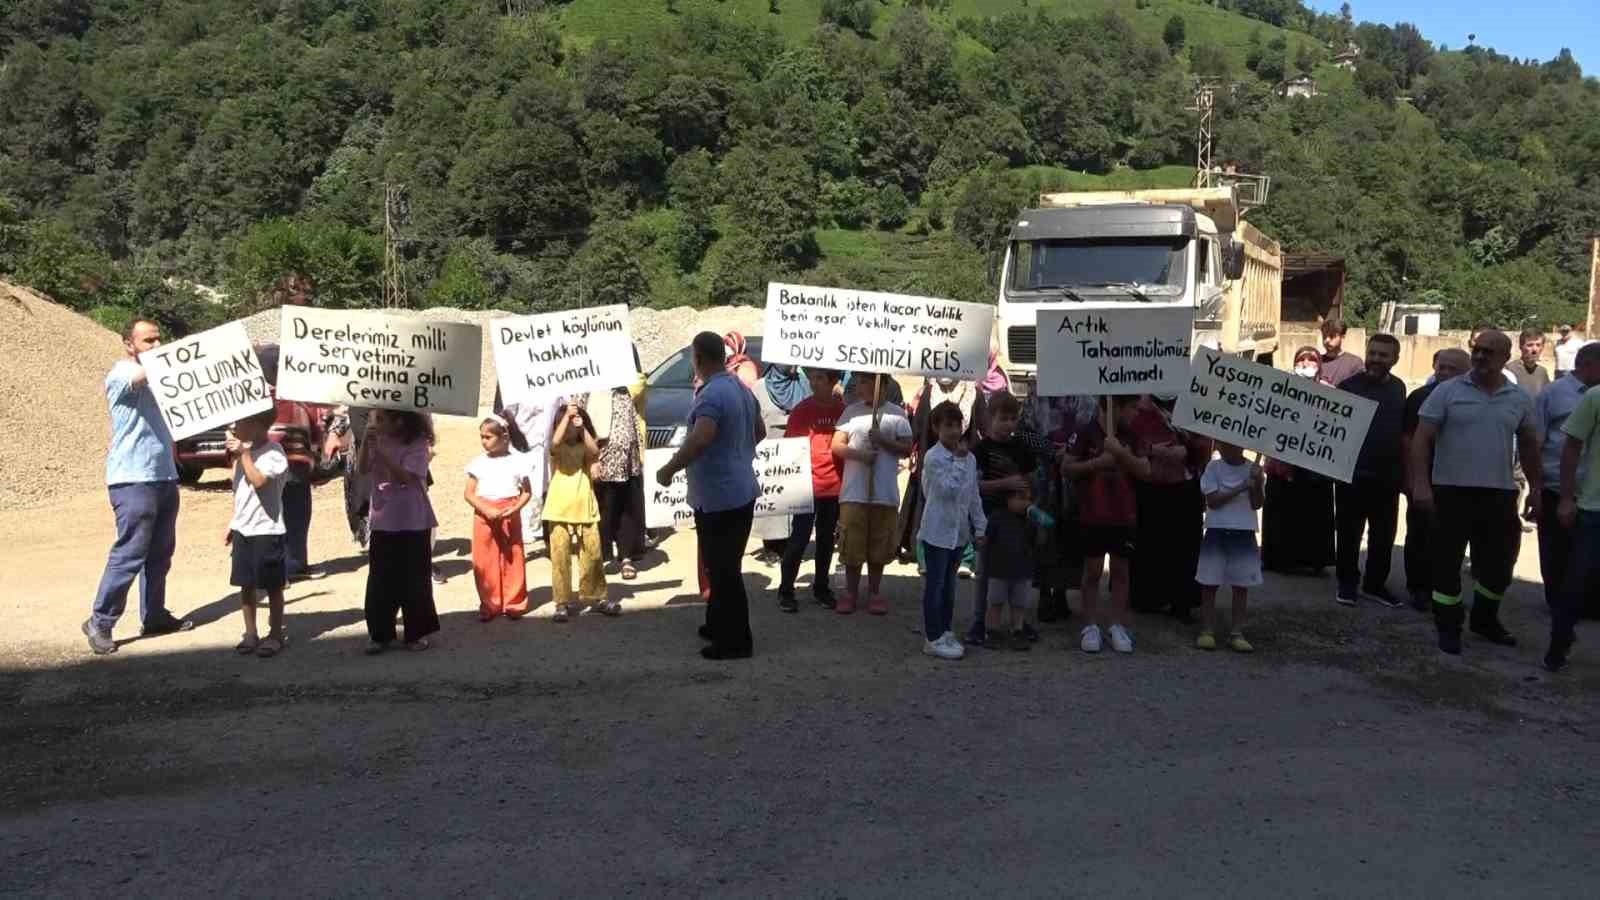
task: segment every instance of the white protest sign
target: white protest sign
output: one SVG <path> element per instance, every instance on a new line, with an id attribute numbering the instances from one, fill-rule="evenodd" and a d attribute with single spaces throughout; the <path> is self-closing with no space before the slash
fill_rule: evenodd
<path id="1" fill-rule="evenodd" d="M 1117 307 L 1040 310 L 1037 314 L 1039 394 L 1055 397 L 1087 395 L 1176 394 L 1187 388 L 1190 369 L 1191 342 L 1194 308 L 1187 306 L 1121 306 Z"/>
<path id="2" fill-rule="evenodd" d="M 1190 382 L 1174 410 L 1173 426 L 1257 451 L 1289 464 L 1349 483 L 1377 406 L 1373 401 L 1276 369 L 1229 356 L 1202 346 L 1194 358 Z"/>
<path id="3" fill-rule="evenodd" d="M 488 326 L 499 385 L 505 404 L 525 402 L 535 396 L 567 396 L 628 385 L 636 378 L 627 305 L 615 305 L 530 316 L 495 319 Z"/>
<path id="4" fill-rule="evenodd" d="M 757 445 L 753 466 L 760 488 L 754 515 L 758 517 L 799 515 L 813 513 L 813 491 L 809 438 L 799 437 L 767 440 Z M 693 512 L 687 500 L 687 474 L 683 471 L 676 473 L 669 487 L 661 488 L 654 475 L 677 451 L 672 448 L 657 448 L 646 451 L 644 463 L 646 486 L 646 524 L 648 528 L 662 528 L 693 524 Z"/>
<path id="5" fill-rule="evenodd" d="M 844 370 L 976 380 L 987 371 L 994 310 L 992 306 L 923 297 L 873 292 L 769 283 L 761 361 Z"/>
<path id="6" fill-rule="evenodd" d="M 408 411 L 475 415 L 478 409 L 482 335 L 478 325 L 425 320 L 377 311 L 325 309 L 285 305 L 282 309 L 279 370 L 277 386 L 279 397 L 300 401 Z"/>
<path id="7" fill-rule="evenodd" d="M 162 416 L 175 440 L 180 440 L 210 429 L 225 426 L 253 414 L 270 409 L 275 405 L 244 324 L 236 321 L 165 344 L 139 355 Z"/>

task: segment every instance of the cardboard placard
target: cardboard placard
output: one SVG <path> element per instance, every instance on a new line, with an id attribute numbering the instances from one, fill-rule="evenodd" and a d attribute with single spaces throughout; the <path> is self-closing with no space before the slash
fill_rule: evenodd
<path id="1" fill-rule="evenodd" d="M 250 415 L 274 408 L 274 403 L 260 363 L 243 323 L 236 321 L 176 341 L 165 343 L 138 356 L 162 415 L 175 441 L 218 427 L 224 427 Z"/>
<path id="2" fill-rule="evenodd" d="M 799 515 L 813 512 L 813 487 L 811 473 L 810 438 L 798 437 L 766 440 L 757 445 L 753 466 L 760 488 L 754 515 L 759 517 Z M 647 451 L 643 462 L 646 486 L 646 524 L 650 529 L 693 525 L 693 512 L 687 501 L 687 472 L 677 472 L 669 487 L 660 487 L 655 474 L 677 451 L 673 448 L 656 448 Z"/>
<path id="3" fill-rule="evenodd" d="M 1270 367 L 1227 356 L 1221 352 L 1202 346 L 1194 358 L 1189 386 L 1180 395 L 1173 417 L 1173 426 L 1258 451 L 1274 459 L 1349 483 L 1377 406 L 1373 401 Z"/>
<path id="4" fill-rule="evenodd" d="M 1188 387 L 1194 310 L 1190 306 L 1123 306 L 1042 310 L 1037 312 L 1038 376 L 1040 395 L 1055 397 L 1085 395 L 1178 394 Z"/>
<path id="5" fill-rule="evenodd" d="M 638 376 L 634 365 L 628 306 L 615 305 L 527 316 L 496 319 L 489 324 L 491 347 L 503 400 L 507 403 L 525 402 L 534 396 L 567 396 L 628 385 Z"/>
<path id="6" fill-rule="evenodd" d="M 482 350 L 480 328 L 474 324 L 431 321 L 379 311 L 326 309 L 286 305 L 282 309 L 278 394 L 282 398 L 307 402 L 472 416 L 477 414 Z"/>
<path id="7" fill-rule="evenodd" d="M 994 311 L 992 306 L 908 295 L 768 283 L 762 354 L 763 362 L 822 367 L 839 370 L 976 380 L 987 372 Z"/>

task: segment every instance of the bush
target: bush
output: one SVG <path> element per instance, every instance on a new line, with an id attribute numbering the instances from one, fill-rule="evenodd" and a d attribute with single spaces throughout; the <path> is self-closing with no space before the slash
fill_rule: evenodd
<path id="1" fill-rule="evenodd" d="M 873 217 L 874 197 L 870 188 L 858 178 L 851 177 L 840 181 L 828 180 L 823 183 L 822 214 L 835 227 L 850 229 L 859 228 Z"/>
<path id="2" fill-rule="evenodd" d="M 114 305 L 100 305 L 94 307 L 87 312 L 87 316 L 106 329 L 119 334 L 133 316 L 135 311 L 126 307 Z"/>
<path id="3" fill-rule="evenodd" d="M 1170 52 L 1175 55 L 1181 50 L 1186 41 L 1186 23 L 1183 17 L 1175 14 L 1167 21 L 1163 33 L 1163 39 Z"/>
<path id="4" fill-rule="evenodd" d="M 853 31 L 864 37 L 870 35 L 877 13 L 876 4 L 870 0 L 823 0 L 820 13 L 820 21 Z"/>
<path id="5" fill-rule="evenodd" d="M 903 190 L 896 184 L 890 183 L 881 188 L 876 199 L 877 224 L 880 229 L 887 230 L 898 229 L 906 223 L 910 213 L 910 202 Z"/>

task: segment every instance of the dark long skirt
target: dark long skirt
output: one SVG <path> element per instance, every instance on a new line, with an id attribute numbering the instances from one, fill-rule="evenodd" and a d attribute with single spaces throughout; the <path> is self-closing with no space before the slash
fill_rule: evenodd
<path id="1" fill-rule="evenodd" d="M 396 638 L 395 613 L 404 611 L 404 642 L 411 643 L 439 630 L 440 624 L 433 598 L 429 530 L 414 531 L 372 531 L 370 538 L 369 564 L 365 598 L 365 616 L 370 639 L 381 644 L 392 642 Z"/>
<path id="2" fill-rule="evenodd" d="M 1262 559 L 1264 569 L 1279 572 L 1318 572 L 1335 564 L 1335 511 L 1333 482 L 1325 477 L 1299 470 L 1292 479 L 1269 477 L 1266 483 L 1263 514 Z"/>
<path id="3" fill-rule="evenodd" d="M 1136 611 L 1157 612 L 1170 608 L 1177 614 L 1199 606 L 1199 588 L 1195 578 L 1203 532 L 1204 503 L 1197 478 L 1178 484 L 1157 484 L 1139 483 L 1137 491 L 1138 529 L 1130 582 L 1131 605 Z"/>

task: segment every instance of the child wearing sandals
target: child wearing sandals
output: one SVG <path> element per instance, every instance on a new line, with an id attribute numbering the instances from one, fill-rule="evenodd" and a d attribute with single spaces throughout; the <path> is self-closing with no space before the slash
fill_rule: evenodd
<path id="1" fill-rule="evenodd" d="M 276 418 L 276 411 L 270 409 L 237 422 L 227 435 L 225 448 L 233 460 L 233 512 L 225 542 L 232 549 L 231 584 L 239 588 L 245 632 L 235 650 L 241 655 L 274 656 L 286 646 L 284 626 L 284 587 L 286 580 L 286 527 L 282 499 L 289 472 L 289 461 L 283 449 L 267 435 Z M 269 633 L 264 640 L 257 635 L 257 608 L 260 590 L 267 593 L 269 604 Z"/>
<path id="2" fill-rule="evenodd" d="M 372 415 L 366 440 L 361 443 L 357 459 L 358 472 L 371 475 L 369 561 L 365 600 L 365 615 L 370 641 L 366 651 L 369 655 L 385 652 L 396 639 L 395 617 L 398 610 L 404 610 L 404 640 L 407 650 L 426 651 L 430 645 L 427 636 L 439 631 L 439 620 L 434 601 L 429 532 L 438 525 L 425 488 L 431 454 L 426 423 L 420 414 L 407 411 L 375 410 Z"/>
<path id="3" fill-rule="evenodd" d="M 509 619 L 519 618 L 527 612 L 528 604 L 521 510 L 531 501 L 532 495 L 527 463 L 514 448 L 515 424 L 495 414 L 480 421 L 479 436 L 484 452 L 468 465 L 465 500 L 474 511 L 471 545 L 474 574 L 480 602 L 479 621 L 488 622 L 501 615 Z"/>
<path id="4" fill-rule="evenodd" d="M 578 599 L 594 605 L 596 611 L 608 616 L 621 615 L 620 601 L 608 600 L 600 542 L 599 526 L 600 514 L 592 479 L 592 470 L 598 462 L 600 453 L 594 429 L 585 410 L 575 404 L 569 404 L 557 420 L 551 442 L 552 473 L 543 509 L 549 537 L 554 601 L 554 620 L 563 623 L 580 611 L 572 595 L 573 544 L 578 543 L 577 562 L 579 572 Z"/>
<path id="5" fill-rule="evenodd" d="M 1257 512 L 1264 503 L 1264 476 L 1260 465 L 1246 462 L 1242 448 L 1219 441 L 1216 446 L 1220 458 L 1209 463 L 1200 480 L 1206 507 L 1206 526 L 1195 580 L 1201 585 L 1202 623 L 1196 646 L 1204 650 L 1215 650 L 1216 596 L 1221 585 L 1232 585 L 1232 613 L 1230 647 L 1237 652 L 1248 653 L 1254 649 L 1243 634 L 1247 611 L 1248 588 L 1262 583 L 1262 567 L 1256 542 Z"/>

